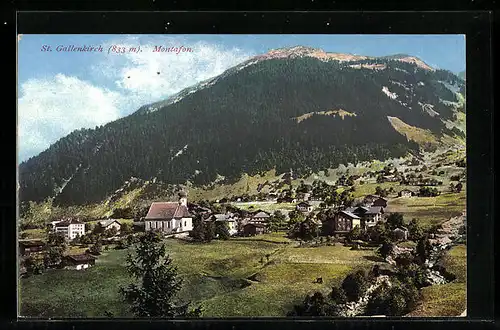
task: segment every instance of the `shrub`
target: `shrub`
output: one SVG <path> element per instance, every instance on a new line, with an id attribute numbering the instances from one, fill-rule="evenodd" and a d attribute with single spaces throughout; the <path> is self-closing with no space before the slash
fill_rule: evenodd
<path id="1" fill-rule="evenodd" d="M 366 274 L 361 270 L 358 271 L 347 276 L 342 283 L 342 288 L 344 291 L 348 300 L 349 301 L 353 301 L 358 299 L 361 297 L 368 286 L 368 283 L 366 278 Z"/>

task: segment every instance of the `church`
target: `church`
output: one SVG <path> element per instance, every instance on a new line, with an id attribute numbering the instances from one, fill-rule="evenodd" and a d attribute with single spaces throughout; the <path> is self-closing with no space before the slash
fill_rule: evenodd
<path id="1" fill-rule="evenodd" d="M 182 233 L 187 235 L 193 228 L 193 217 L 189 212 L 187 205 L 187 196 L 185 192 L 179 192 L 179 202 L 156 202 L 152 203 L 144 220 L 145 231 L 157 230 L 167 234 L 173 234 Z"/>

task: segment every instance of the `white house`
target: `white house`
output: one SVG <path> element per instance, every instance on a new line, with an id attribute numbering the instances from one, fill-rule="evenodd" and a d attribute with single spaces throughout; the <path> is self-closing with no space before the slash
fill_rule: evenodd
<path id="1" fill-rule="evenodd" d="M 112 228 L 115 228 L 117 232 L 118 233 L 119 233 L 121 228 L 121 224 L 118 220 L 114 219 L 110 219 L 106 220 L 102 220 L 98 222 L 98 224 L 101 228 L 103 231 L 108 230 Z"/>
<path id="2" fill-rule="evenodd" d="M 192 224 L 193 217 L 190 213 L 187 207 L 187 198 L 185 193 L 182 191 L 179 195 L 179 202 L 156 202 L 152 203 L 144 220 L 145 226 L 145 231 L 158 230 L 168 234 L 178 233 L 187 235 L 193 228 L 193 222 Z"/>
<path id="3" fill-rule="evenodd" d="M 296 205 L 296 210 L 301 211 L 299 212 L 307 213 L 312 212 L 313 208 L 313 206 L 307 202 L 303 201 L 305 202 L 301 202 Z"/>
<path id="4" fill-rule="evenodd" d="M 54 228 L 55 232 L 58 233 L 62 233 L 65 237 L 68 240 L 72 240 L 78 236 L 82 237 L 85 233 L 85 223 L 79 221 L 75 219 L 69 219 L 55 223 Z"/>
<path id="5" fill-rule="evenodd" d="M 401 190 L 398 194 L 399 197 L 403 197 L 408 198 L 412 197 L 414 194 L 414 192 L 408 189 L 405 189 Z"/>

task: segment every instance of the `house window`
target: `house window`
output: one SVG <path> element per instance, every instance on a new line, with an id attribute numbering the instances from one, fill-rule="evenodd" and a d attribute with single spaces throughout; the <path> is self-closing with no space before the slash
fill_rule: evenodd
<path id="1" fill-rule="evenodd" d="M 167 222 L 167 225 L 169 229 L 170 227 L 170 222 Z"/>
<path id="2" fill-rule="evenodd" d="M 184 221 L 184 226 L 187 226 L 187 221 Z"/>

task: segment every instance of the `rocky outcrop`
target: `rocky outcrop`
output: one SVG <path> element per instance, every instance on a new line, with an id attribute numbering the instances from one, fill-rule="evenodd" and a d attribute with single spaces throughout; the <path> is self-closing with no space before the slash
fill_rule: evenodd
<path id="1" fill-rule="evenodd" d="M 385 275 L 381 275 L 376 278 L 373 284 L 371 284 L 365 292 L 363 296 L 358 299 L 358 300 L 353 302 L 349 302 L 340 306 L 340 311 L 339 316 L 346 317 L 352 317 L 364 314 L 367 305 L 370 298 L 374 291 L 384 284 L 390 287 L 391 285 L 389 276 Z"/>

